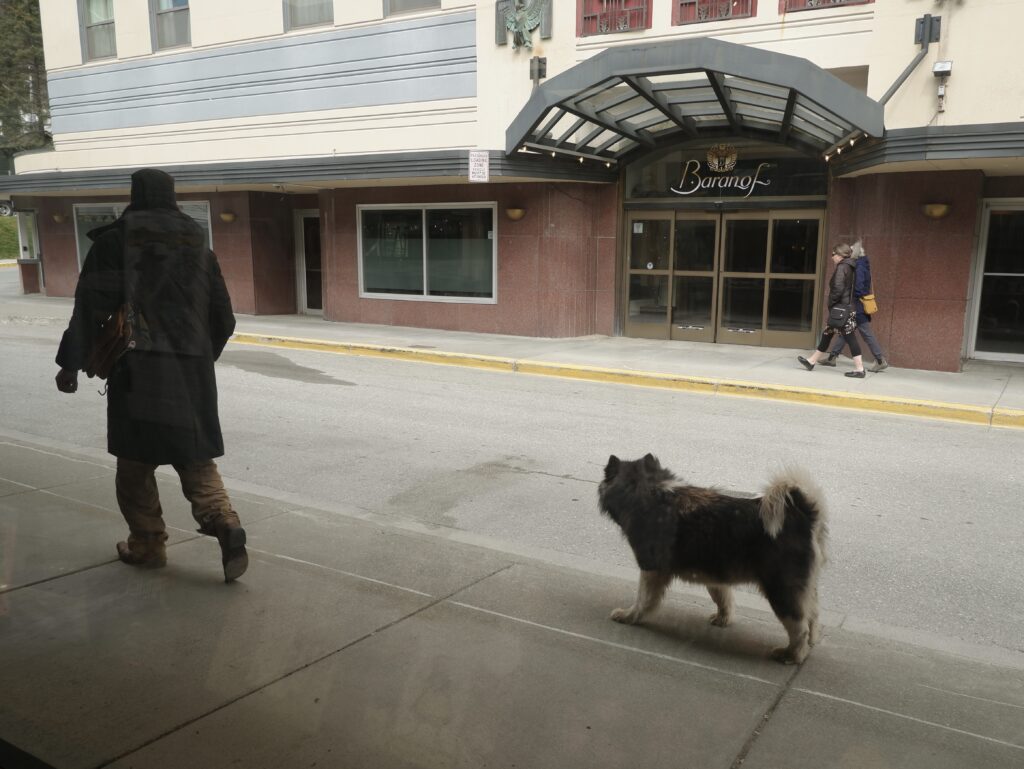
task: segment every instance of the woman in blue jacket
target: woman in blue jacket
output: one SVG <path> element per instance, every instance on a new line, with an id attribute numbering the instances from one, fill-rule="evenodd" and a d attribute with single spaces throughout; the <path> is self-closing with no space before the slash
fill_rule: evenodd
<path id="1" fill-rule="evenodd" d="M 861 336 L 875 358 L 875 364 L 869 371 L 875 373 L 885 370 L 889 365 L 871 326 L 871 316 L 865 313 L 861 297 L 872 293 L 872 281 L 869 259 L 859 241 L 853 245 L 851 257 L 854 267 L 854 292 L 857 326 L 856 330 Z M 836 366 L 835 361 L 845 345 L 845 339 L 840 335 L 835 335 L 827 360 L 821 360 L 821 366 Z"/>

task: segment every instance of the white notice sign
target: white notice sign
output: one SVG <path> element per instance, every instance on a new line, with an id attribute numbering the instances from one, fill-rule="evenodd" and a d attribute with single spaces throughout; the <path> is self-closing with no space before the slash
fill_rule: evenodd
<path id="1" fill-rule="evenodd" d="M 469 153 L 469 182 L 489 182 L 489 155 L 488 151 L 471 151 Z"/>

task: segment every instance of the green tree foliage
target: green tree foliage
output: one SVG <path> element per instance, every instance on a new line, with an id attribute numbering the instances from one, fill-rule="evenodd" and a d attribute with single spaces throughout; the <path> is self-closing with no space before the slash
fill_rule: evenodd
<path id="1" fill-rule="evenodd" d="M 17 227 L 18 220 L 14 217 L 0 217 L 0 259 L 14 259 L 18 257 L 19 253 L 19 241 Z"/>
<path id="2" fill-rule="evenodd" d="M 0 166 L 9 165 L 11 157 L 17 152 L 47 146 L 50 142 L 49 125 L 50 119 L 39 9 L 39 0 L 0 0 Z"/>

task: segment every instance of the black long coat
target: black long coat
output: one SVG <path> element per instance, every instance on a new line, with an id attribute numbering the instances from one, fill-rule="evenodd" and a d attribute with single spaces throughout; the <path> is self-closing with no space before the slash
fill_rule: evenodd
<path id="1" fill-rule="evenodd" d="M 72 318 L 60 345 L 56 361 L 63 368 L 82 370 L 100 323 L 129 298 L 138 312 L 136 347 L 121 358 L 108 380 L 108 451 L 117 457 L 155 464 L 185 464 L 215 458 L 224 453 L 218 410 L 214 364 L 236 326 L 230 300 L 215 254 L 207 247 L 205 232 L 190 218 L 174 208 L 134 210 L 130 207 L 115 223 L 89 233 L 94 241 L 80 275 Z"/>

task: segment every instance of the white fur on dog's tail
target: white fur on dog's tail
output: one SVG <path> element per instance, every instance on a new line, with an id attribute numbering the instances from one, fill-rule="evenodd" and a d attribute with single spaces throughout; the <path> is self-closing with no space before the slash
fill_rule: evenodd
<path id="1" fill-rule="evenodd" d="M 782 529 L 785 521 L 787 507 L 792 503 L 792 490 L 799 490 L 807 504 L 813 508 L 812 527 L 817 553 L 824 562 L 827 533 L 827 510 L 824 500 L 824 494 L 809 474 L 790 465 L 775 475 L 763 493 L 760 509 L 760 514 L 766 533 L 774 539 Z"/>

